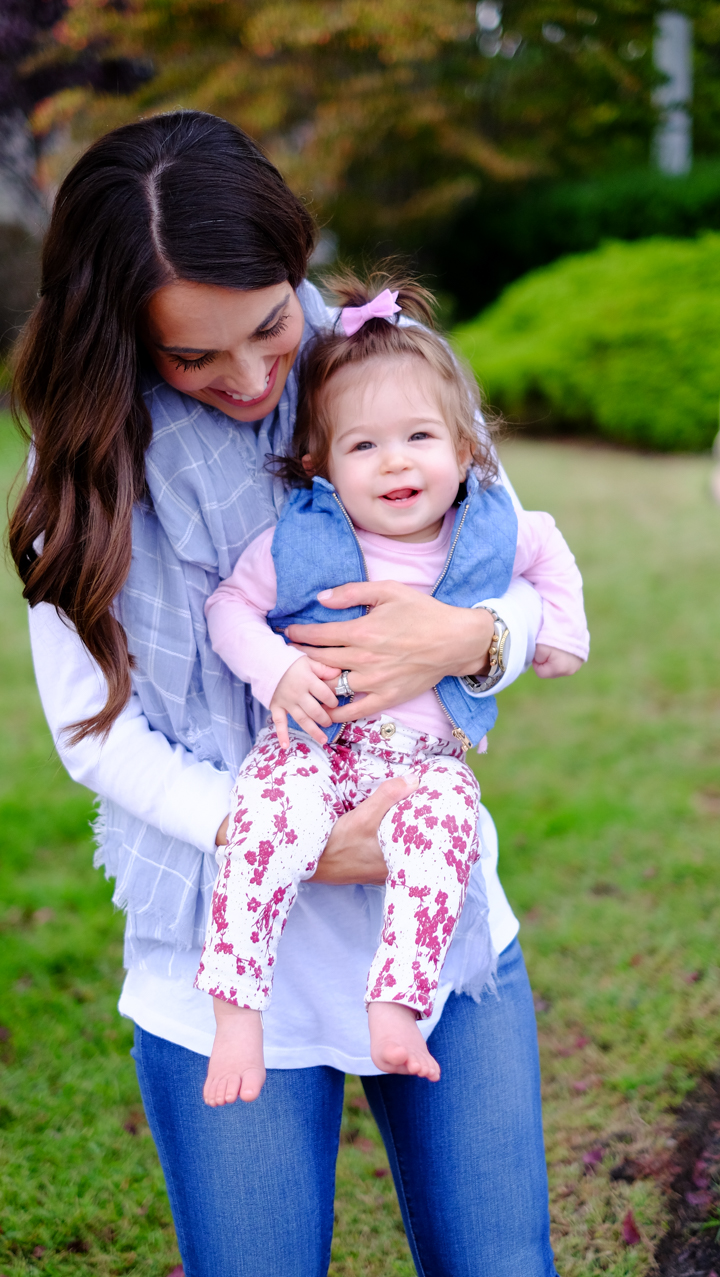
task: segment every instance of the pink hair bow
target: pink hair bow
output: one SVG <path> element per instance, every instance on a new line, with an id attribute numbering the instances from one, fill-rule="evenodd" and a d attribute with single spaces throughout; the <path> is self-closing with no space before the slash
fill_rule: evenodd
<path id="1" fill-rule="evenodd" d="M 396 304 L 398 293 L 387 289 L 361 307 L 347 307 L 342 310 L 340 316 L 341 322 L 345 335 L 349 337 L 353 335 L 371 318 L 380 318 L 389 319 L 395 314 L 401 311 L 401 307 Z"/>

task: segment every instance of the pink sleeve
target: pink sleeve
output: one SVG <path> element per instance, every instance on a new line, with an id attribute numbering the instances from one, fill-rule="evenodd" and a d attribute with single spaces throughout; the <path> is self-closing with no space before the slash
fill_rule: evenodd
<path id="1" fill-rule="evenodd" d="M 270 528 L 254 540 L 239 558 L 232 573 L 207 600 L 205 611 L 212 648 L 238 677 L 251 685 L 254 696 L 267 707 L 277 686 L 286 671 L 302 654 L 286 644 L 282 636 L 274 633 L 267 624 L 266 617 L 277 600 L 277 583 L 271 549 L 274 529 Z"/>
<path id="2" fill-rule="evenodd" d="M 536 641 L 586 659 L 589 653 L 589 637 L 584 610 L 582 580 L 573 555 L 551 516 L 547 513 L 518 510 L 518 541 L 513 576 L 522 576 L 536 588 L 543 602 L 543 621 Z"/>

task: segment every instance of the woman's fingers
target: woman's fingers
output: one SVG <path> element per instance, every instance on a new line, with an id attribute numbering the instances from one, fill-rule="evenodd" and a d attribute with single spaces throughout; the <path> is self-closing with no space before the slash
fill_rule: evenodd
<path id="1" fill-rule="evenodd" d="M 416 775 L 409 773 L 402 777 L 396 777 L 380 785 L 373 795 L 339 818 L 335 824 L 314 876 L 315 881 L 341 885 L 356 883 L 382 883 L 387 875 L 387 869 L 377 838 L 377 829 L 387 811 L 414 792 L 419 782 Z"/>
<path id="2" fill-rule="evenodd" d="M 332 722 L 337 723 L 357 721 L 361 718 L 370 718 L 382 712 L 392 706 L 400 703 L 401 696 L 391 691 L 387 696 L 372 694 L 365 695 L 333 710 L 330 716 Z"/>
<path id="3" fill-rule="evenodd" d="M 416 790 L 419 783 L 419 777 L 414 773 L 410 772 L 401 777 L 397 777 L 382 783 L 371 796 L 358 806 L 355 811 L 360 813 L 363 819 L 373 831 L 377 831 L 380 823 L 389 810 Z"/>

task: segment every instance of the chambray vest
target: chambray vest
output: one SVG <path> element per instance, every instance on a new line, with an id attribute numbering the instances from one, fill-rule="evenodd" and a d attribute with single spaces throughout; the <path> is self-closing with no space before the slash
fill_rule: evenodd
<path id="1" fill-rule="evenodd" d="M 266 620 L 280 634 L 292 623 L 312 623 L 356 619 L 367 610 L 360 606 L 329 612 L 315 597 L 323 590 L 367 578 L 364 557 L 352 523 L 332 484 L 317 476 L 311 488 L 295 489 L 282 512 L 273 536 L 272 553 L 277 576 L 277 602 Z M 499 483 L 485 490 L 471 470 L 467 483 L 467 496 L 456 511 L 448 559 L 432 594 L 441 602 L 461 607 L 471 607 L 480 600 L 502 596 L 510 585 L 517 544 L 517 518 L 508 493 Z M 497 706 L 494 697 L 473 698 L 458 677 L 444 677 L 436 687 L 440 701 L 455 726 L 476 746 L 497 719 Z M 337 723 L 324 731 L 331 742 L 342 726 Z"/>

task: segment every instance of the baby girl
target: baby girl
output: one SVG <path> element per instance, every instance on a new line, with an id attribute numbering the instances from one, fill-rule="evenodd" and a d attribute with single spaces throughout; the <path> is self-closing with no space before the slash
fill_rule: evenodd
<path id="1" fill-rule="evenodd" d="M 321 606 L 334 587 L 358 580 L 396 580 L 450 605 L 468 607 L 503 596 L 514 574 L 524 576 L 539 590 L 545 611 L 535 662 L 543 676 L 573 674 L 588 656 L 581 581 L 571 553 L 548 515 L 516 511 L 481 432 L 477 389 L 440 337 L 430 330 L 429 295 L 410 282 L 372 296 L 350 276 L 336 287 L 343 307 L 334 332 L 318 338 L 304 357 L 300 404 L 291 455 L 277 463 L 294 488 L 276 527 L 258 536 L 205 607 L 213 647 L 270 711 L 270 720 L 240 769 L 196 987 L 213 995 L 217 1029 L 203 1097 L 210 1106 L 257 1098 L 264 1083 L 261 1012 L 269 1004 L 279 939 L 301 882 L 313 876 L 335 819 L 370 795 L 384 779 L 410 774 L 416 787 L 383 818 L 377 835 L 388 867 L 382 930 L 365 989 L 372 1058 L 378 1069 L 438 1080 L 440 1071 L 417 1024 L 431 1015 L 440 973 L 464 906 L 471 872 L 481 853 L 477 834 L 480 788 L 464 757 L 469 748 L 481 746 L 497 715 L 490 689 L 502 678 L 509 636 L 502 620 L 489 606 L 495 631 L 487 668 L 472 678 L 445 678 L 421 696 L 349 724 L 334 722 L 331 711 L 355 696 L 350 675 L 292 648 L 283 636 L 291 623 L 351 619 L 365 608 L 329 612 Z M 475 987 L 491 982 L 496 960 L 487 923 L 487 901 L 481 888 L 473 944 Z"/>

